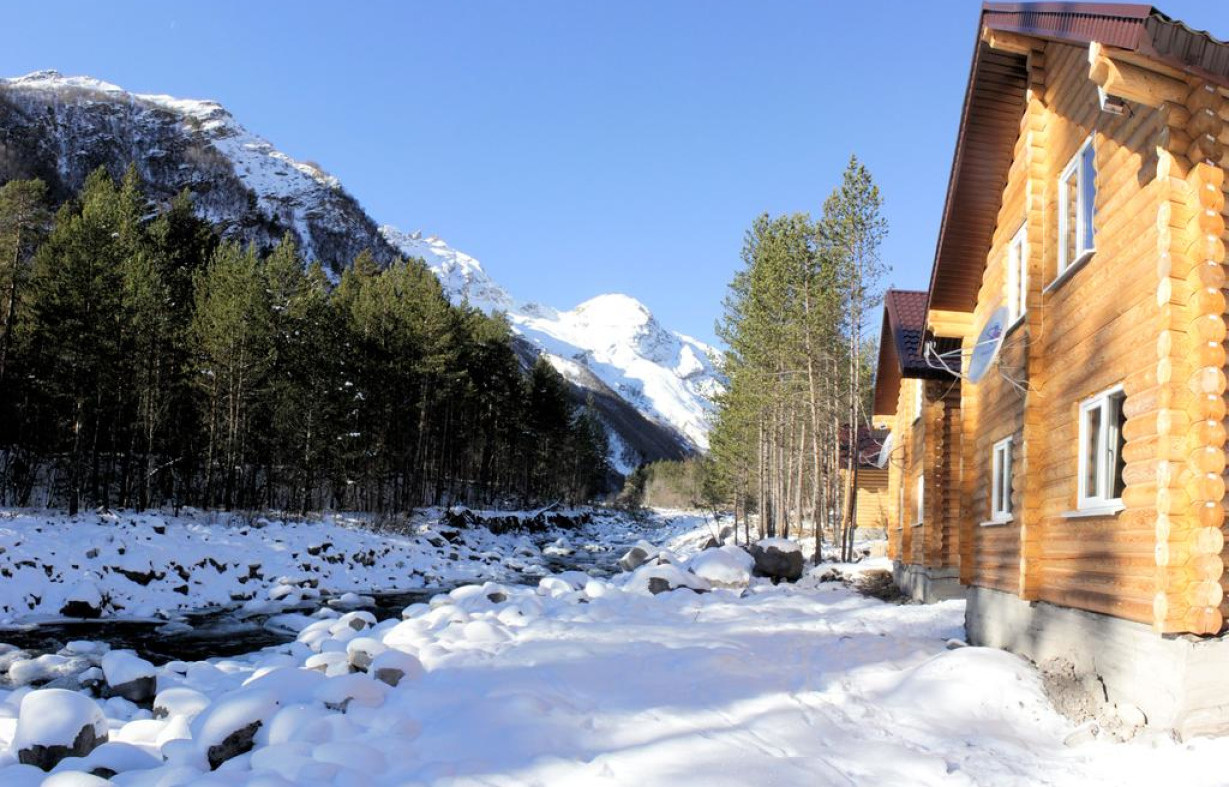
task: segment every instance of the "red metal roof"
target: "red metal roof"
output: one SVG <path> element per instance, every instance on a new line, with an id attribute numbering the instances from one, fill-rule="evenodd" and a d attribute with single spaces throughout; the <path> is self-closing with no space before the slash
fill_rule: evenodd
<path id="1" fill-rule="evenodd" d="M 926 329 L 926 316 L 927 292 L 889 289 L 884 295 L 884 316 L 881 333 L 874 399 L 874 413 L 879 414 L 895 413 L 901 378 L 941 379 L 951 377 L 946 371 L 932 367 L 925 358 L 925 345 L 928 340 L 934 342 L 938 351 L 943 352 L 960 348 L 959 340 L 929 338 Z M 959 368 L 959 361 L 948 361 L 955 368 Z"/>

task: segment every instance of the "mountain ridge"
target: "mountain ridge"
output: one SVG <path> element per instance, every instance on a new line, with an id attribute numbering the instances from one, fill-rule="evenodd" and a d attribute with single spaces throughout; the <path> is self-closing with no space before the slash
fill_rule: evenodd
<path id="1" fill-rule="evenodd" d="M 96 78 L 41 71 L 0 81 L 0 181 L 40 176 L 58 201 L 69 198 L 99 165 L 118 175 L 132 162 L 156 201 L 168 202 L 177 192 L 188 188 L 200 214 L 222 228 L 223 235 L 270 248 L 287 232 L 295 236 L 306 258 L 319 260 L 334 277 L 364 249 L 385 265 L 404 255 L 425 260 L 452 301 L 506 314 L 528 363 L 532 354 L 544 354 L 576 389 L 577 399 L 593 398 L 611 434 L 615 464 L 624 474 L 645 460 L 680 457 L 706 449 L 711 397 L 723 384 L 713 349 L 693 338 L 663 328 L 639 300 L 620 294 L 600 294 L 566 310 L 513 297 L 490 277 L 478 261 L 437 238 L 378 225 L 336 178 L 316 165 L 295 160 L 243 126 L 218 102 L 133 93 Z"/>

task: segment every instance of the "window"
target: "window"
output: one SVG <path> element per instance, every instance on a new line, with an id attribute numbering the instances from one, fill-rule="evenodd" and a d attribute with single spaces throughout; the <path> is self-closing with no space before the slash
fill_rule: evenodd
<path id="1" fill-rule="evenodd" d="M 1090 136 L 1063 171 L 1059 181 L 1059 253 L 1057 274 L 1061 275 L 1070 267 L 1094 251 L 1094 231 L 1093 220 L 1095 197 L 1095 174 L 1094 147 Z"/>
<path id="2" fill-rule="evenodd" d="M 1097 508 L 1118 508 L 1124 487 L 1123 470 L 1125 465 L 1122 454 L 1125 417 L 1123 410 L 1124 394 L 1120 385 L 1086 400 L 1080 405 L 1079 420 L 1078 507 L 1082 509 Z"/>
<path id="3" fill-rule="evenodd" d="M 923 515 L 924 509 L 924 474 L 919 474 L 916 484 L 916 516 L 915 525 L 922 525 L 924 517 Z"/>
<path id="4" fill-rule="evenodd" d="M 1012 515 L 1012 438 L 1010 436 L 994 444 L 992 458 L 991 503 L 991 521 L 1002 522 L 1010 520 Z"/>
<path id="5" fill-rule="evenodd" d="M 914 382 L 914 422 L 918 421 L 921 417 L 925 401 L 924 394 L 924 381 L 917 378 Z"/>
<path id="6" fill-rule="evenodd" d="M 1027 308 L 1028 276 L 1028 263 L 1026 226 L 1022 226 L 1009 243 L 1007 253 L 1007 289 L 1006 298 L 1009 315 L 1009 323 L 1013 324 L 1025 315 Z"/>

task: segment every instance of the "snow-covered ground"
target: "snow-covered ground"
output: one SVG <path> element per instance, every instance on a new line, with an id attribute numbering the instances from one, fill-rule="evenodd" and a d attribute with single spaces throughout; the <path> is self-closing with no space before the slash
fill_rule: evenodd
<path id="1" fill-rule="evenodd" d="M 1033 666 L 1009 653 L 946 644 L 962 635 L 962 602 L 900 606 L 863 597 L 819 566 L 795 585 L 746 579 L 745 562 L 732 549 L 699 551 L 713 530 L 702 518 L 673 515 L 647 528 L 611 520 L 589 533 L 596 541 L 650 537 L 668 551 L 632 571 L 601 580 L 573 572 L 545 577 L 536 585 L 470 584 L 406 609 L 400 618 L 377 623 L 365 613 L 323 609 L 303 619 L 297 641 L 246 656 L 152 667 L 115 653 L 100 662 L 132 685 L 153 674 L 158 698 L 140 705 L 121 698 L 92 700 L 56 689 L 0 688 L 0 785 L 41 784 L 44 772 L 16 762 L 18 748 L 71 742 L 78 729 L 110 736 L 86 758 L 63 760 L 56 772 L 112 771 L 115 784 L 747 785 L 953 784 L 957 785 L 1222 784 L 1229 741 L 1180 742 L 1148 733 L 1124 744 L 1071 736 L 1077 727 L 1052 710 Z M 650 593 L 653 578 L 705 588 L 716 582 L 733 587 Z M 98 660 L 99 647 L 73 642 L 76 658 Z M 874 561 L 847 570 L 883 567 Z"/>

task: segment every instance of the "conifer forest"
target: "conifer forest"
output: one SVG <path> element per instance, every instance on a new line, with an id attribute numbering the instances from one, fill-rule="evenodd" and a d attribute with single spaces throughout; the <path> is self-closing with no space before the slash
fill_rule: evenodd
<path id="1" fill-rule="evenodd" d="M 10 180 L 0 193 L 0 505 L 141 508 L 169 505 L 295 511 L 349 509 L 382 512 L 435 504 L 527 504 L 587 500 L 609 484 L 606 437 L 591 408 L 574 403 L 562 378 L 543 360 L 525 370 L 503 316 L 450 305 L 437 279 L 419 259 L 405 259 L 383 268 L 363 253 L 337 278 L 299 254 L 289 235 L 273 248 L 258 248 L 220 239 L 222 229 L 197 216 L 186 192 L 166 206 L 148 202 L 133 168 L 118 183 L 99 168 L 75 196 L 54 210 L 38 180 Z"/>

